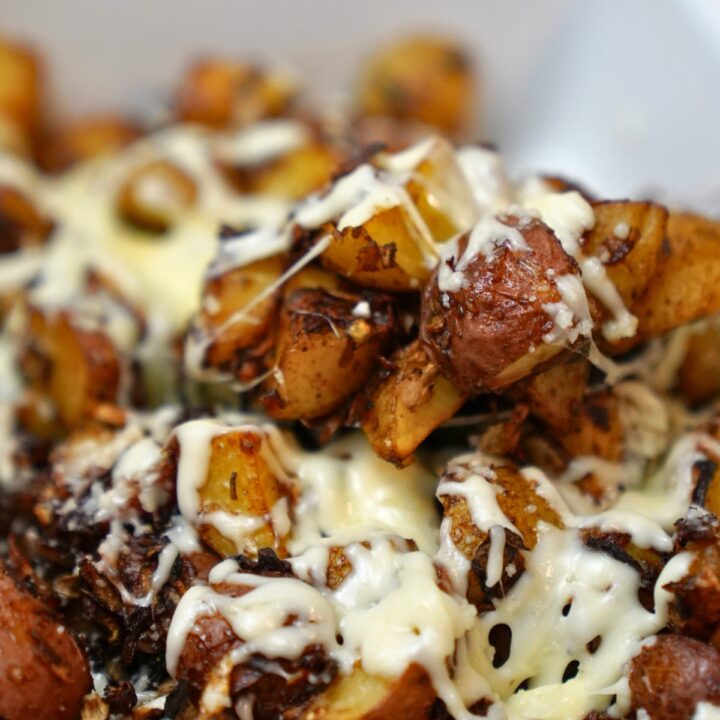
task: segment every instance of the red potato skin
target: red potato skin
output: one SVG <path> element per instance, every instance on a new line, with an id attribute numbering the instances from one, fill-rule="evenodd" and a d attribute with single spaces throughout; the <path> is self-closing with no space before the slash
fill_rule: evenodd
<path id="1" fill-rule="evenodd" d="M 455 293 L 444 293 L 438 288 L 438 269 L 425 287 L 422 303 L 421 337 L 431 355 L 457 387 L 470 394 L 499 389 L 503 384 L 500 378 L 501 371 L 528 354 L 531 345 L 539 349 L 543 348 L 542 336 L 553 328 L 553 321 L 543 309 L 543 304 L 561 301 L 561 297 L 553 281 L 546 273 L 551 269 L 558 276 L 568 274 L 579 275 L 579 269 L 574 259 L 567 255 L 551 229 L 537 219 L 522 225 L 516 217 L 502 218 L 503 224 L 519 229 L 531 251 L 515 251 L 500 247 L 494 256 L 489 257 L 479 254 L 471 260 L 465 270 L 468 286 Z M 459 250 L 461 256 L 469 242 L 467 236 L 460 240 Z"/>
<path id="2" fill-rule="evenodd" d="M 37 599 L 18 587 L 0 564 L 0 717 L 4 720 L 75 720 L 79 717 L 84 695 L 91 689 L 91 680 L 87 660 L 70 633 L 65 630 L 54 614 Z"/>
<path id="3" fill-rule="evenodd" d="M 635 711 L 644 709 L 652 720 L 691 720 L 699 703 L 704 702 L 720 705 L 720 651 L 711 646 L 694 639 L 678 635 L 665 635 L 658 637 L 655 643 L 646 647 L 632 660 L 629 678 L 632 707 Z"/>

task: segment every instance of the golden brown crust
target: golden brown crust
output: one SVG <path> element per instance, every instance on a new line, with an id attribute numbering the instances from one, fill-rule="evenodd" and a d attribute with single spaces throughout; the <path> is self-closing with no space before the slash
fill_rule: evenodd
<path id="1" fill-rule="evenodd" d="M 377 294 L 353 295 L 332 294 L 322 289 L 298 289 L 285 298 L 281 312 L 275 363 L 276 370 L 266 383 L 263 403 L 269 415 L 283 419 L 311 419 L 323 417 L 335 410 L 367 381 L 377 361 L 390 339 L 395 323 L 392 301 L 388 296 Z M 367 302 L 367 317 L 354 314 L 354 310 L 361 301 Z"/>
<path id="2" fill-rule="evenodd" d="M 389 367 L 381 369 L 375 382 L 357 397 L 354 407 L 360 419 L 362 428 L 375 452 L 381 457 L 396 464 L 404 464 L 420 444 L 435 428 L 453 415 L 465 402 L 466 396 L 456 388 L 442 374 L 438 366 L 429 356 L 420 341 L 416 341 L 398 351 L 389 359 Z"/>

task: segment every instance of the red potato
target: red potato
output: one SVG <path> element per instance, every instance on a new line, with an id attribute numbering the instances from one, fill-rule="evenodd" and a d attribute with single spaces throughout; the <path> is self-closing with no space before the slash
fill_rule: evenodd
<path id="1" fill-rule="evenodd" d="M 720 704 L 720 652 L 711 646 L 693 639 L 677 635 L 658 636 L 655 643 L 646 647 L 632 660 L 629 677 L 632 707 L 636 710 L 644 709 L 652 720 L 692 720 L 698 702 L 705 702 L 716 705 Z"/>
<path id="2" fill-rule="evenodd" d="M 570 275 L 580 278 L 576 261 L 566 254 L 554 233 L 540 221 L 507 217 L 489 228 L 488 238 L 495 246 L 488 250 L 487 245 L 467 259 L 464 254 L 472 251 L 473 233 L 460 237 L 454 257 L 441 262 L 423 293 L 421 336 L 431 356 L 440 366 L 443 372 L 460 390 L 470 394 L 503 388 L 535 372 L 561 356 L 565 349 L 562 344 L 546 342 L 547 333 L 552 331 L 553 321 L 546 309 L 548 305 L 564 301 L 554 278 Z M 455 273 L 464 264 L 462 285 L 455 291 L 443 291 L 441 271 L 444 261 Z M 498 232 L 505 226 L 507 238 L 501 241 Z M 525 247 L 514 247 L 512 237 L 522 235 L 514 243 Z"/>
<path id="3" fill-rule="evenodd" d="M 75 720 L 79 715 L 84 695 L 90 690 L 91 681 L 87 660 L 71 635 L 48 608 L 16 584 L 0 564 L 0 716 L 5 720 Z"/>

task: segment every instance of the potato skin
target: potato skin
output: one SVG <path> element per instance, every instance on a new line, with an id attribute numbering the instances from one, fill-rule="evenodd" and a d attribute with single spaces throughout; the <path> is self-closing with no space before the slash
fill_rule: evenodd
<path id="1" fill-rule="evenodd" d="M 563 347 L 545 343 L 542 336 L 553 328 L 553 321 L 543 308 L 543 304 L 561 301 L 561 296 L 547 272 L 556 277 L 569 274 L 579 275 L 578 265 L 563 249 L 553 232 L 538 220 L 521 224 L 516 217 L 502 219 L 503 224 L 519 229 L 530 251 L 514 251 L 507 247 L 501 247 L 492 255 L 487 257 L 480 253 L 468 262 L 464 273 L 468 285 L 455 292 L 442 292 L 438 284 L 438 268 L 423 292 L 421 336 L 431 355 L 441 367 L 445 375 L 461 390 L 470 394 L 499 389 L 528 375 L 537 367 L 562 353 Z M 465 251 L 469 238 L 468 234 L 459 241 L 458 258 Z"/>
<path id="2" fill-rule="evenodd" d="M 690 638 L 677 635 L 659 636 L 653 645 L 647 646 L 632 660 L 629 676 L 632 706 L 634 710 L 645 709 L 652 720 L 691 720 L 697 704 L 701 702 L 720 704 L 720 652 L 711 646 Z"/>
<path id="3" fill-rule="evenodd" d="M 50 610 L 34 597 L 18 587 L 0 563 L 0 716 L 6 720 L 75 720 L 79 714 L 83 697 L 90 689 L 91 681 L 87 660 L 71 635 L 63 627 Z"/>

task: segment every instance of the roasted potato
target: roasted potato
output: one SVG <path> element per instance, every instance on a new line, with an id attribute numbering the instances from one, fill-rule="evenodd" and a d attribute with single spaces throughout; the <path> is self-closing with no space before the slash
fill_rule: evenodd
<path id="1" fill-rule="evenodd" d="M 248 381 L 260 374 L 264 368 L 266 356 L 273 346 L 275 338 L 275 318 L 279 291 L 272 293 L 262 301 L 254 303 L 245 314 L 244 309 L 254 302 L 257 297 L 278 281 L 285 268 L 286 261 L 283 256 L 275 255 L 249 263 L 244 266 L 208 276 L 203 289 L 203 303 L 198 317 L 190 332 L 195 337 L 190 340 L 202 348 L 202 357 L 198 358 L 201 367 L 209 367 L 231 373 L 241 381 Z"/>
<path id="2" fill-rule="evenodd" d="M 175 107 L 178 118 L 182 121 L 202 124 L 217 128 L 247 125 L 260 119 L 282 115 L 289 110 L 295 95 L 295 89 L 290 79 L 281 74 L 263 70 L 242 62 L 225 58 L 206 58 L 196 61 L 186 72 L 177 91 Z"/>
<path id="3" fill-rule="evenodd" d="M 501 389 L 529 375 L 561 357 L 567 344 L 563 336 L 574 346 L 589 332 L 585 318 L 578 317 L 575 307 L 568 307 L 555 279 L 569 276 L 579 283 L 579 269 L 574 260 L 566 254 L 553 232 L 538 220 L 521 220 L 510 216 L 502 221 L 491 221 L 487 228 L 479 226 L 460 238 L 453 252 L 444 253 L 439 266 L 426 286 L 423 294 L 421 336 L 430 354 L 446 375 L 461 391 L 472 394 Z M 570 314 L 557 328 L 548 308 L 558 308 Z M 443 280 L 448 273 L 462 276 L 458 284 L 455 277 Z M 487 236 L 474 238 L 478 232 Z"/>
<path id="4" fill-rule="evenodd" d="M 315 698 L 302 715 L 302 720 L 385 720 L 389 718 L 396 720 L 421 720 L 429 717 L 430 710 L 436 698 L 436 694 L 426 670 L 417 664 L 411 664 L 399 678 L 391 678 L 369 675 L 359 667 L 355 667 L 350 674 L 338 676 L 330 686 Z"/>
<path id="5" fill-rule="evenodd" d="M 228 172 L 230 180 L 239 191 L 244 193 L 269 195 L 292 200 L 299 200 L 308 194 L 321 188 L 329 181 L 336 170 L 341 159 L 339 153 L 328 145 L 318 141 L 311 142 L 270 161 L 248 167 L 230 166 Z"/>
<path id="6" fill-rule="evenodd" d="M 258 652 L 242 652 L 246 641 L 237 635 L 223 612 L 219 610 L 197 618 L 190 629 L 182 646 L 174 676 L 188 685 L 190 697 L 199 711 L 192 716 L 206 720 L 218 717 L 217 710 L 230 704 L 241 718 L 245 707 L 251 708 L 252 716 L 258 720 L 273 720 L 280 717 L 300 717 L 304 707 L 333 681 L 338 667 L 322 645 L 308 644 L 297 658 L 267 657 Z M 300 582 L 291 577 L 290 565 L 265 552 L 255 563 L 239 556 L 238 563 L 242 572 L 260 575 L 286 583 L 285 589 L 291 593 Z M 249 612 L 258 611 L 253 605 L 253 586 L 221 581 L 210 586 L 219 608 L 231 608 L 236 601 L 241 609 L 246 601 Z M 279 617 L 278 622 L 294 626 L 301 634 L 308 624 L 317 622 L 322 610 L 309 609 L 310 617 Z M 267 606 L 261 590 L 259 603 L 268 619 Z"/>
<path id="7" fill-rule="evenodd" d="M 261 548 L 271 548 L 281 555 L 285 554 L 285 539 L 289 529 L 274 519 L 273 510 L 281 502 L 289 503 L 289 489 L 284 487 L 269 459 L 272 454 L 267 437 L 259 430 L 232 430 L 215 436 L 211 442 L 207 476 L 199 489 L 200 511 L 203 522 L 199 529 L 200 535 L 207 544 L 222 556 L 231 557 L 240 552 L 253 555 Z M 222 512 L 222 520 L 213 522 L 212 513 Z"/>
<path id="8" fill-rule="evenodd" d="M 134 121 L 120 116 L 112 115 L 99 115 L 80 119 L 52 131 L 41 142 L 38 151 L 38 161 L 42 168 L 49 172 L 60 172 L 78 163 L 106 154 L 115 153 L 141 136 L 142 130 Z"/>
<path id="9" fill-rule="evenodd" d="M 11 186 L 0 184 L 0 255 L 31 247 L 39 247 L 45 242 L 52 230 L 54 224 L 40 212 L 32 201 L 24 194 Z"/>
<path id="10" fill-rule="evenodd" d="M 75 720 L 79 715 L 83 697 L 90 689 L 92 684 L 87 660 L 70 632 L 49 608 L 15 583 L 0 562 L 0 715 L 7 720 L 26 720 L 29 716 L 41 720 Z"/>
<path id="11" fill-rule="evenodd" d="M 380 165 L 390 170 L 397 169 L 398 163 L 404 171 L 409 173 L 409 178 L 403 185 L 436 242 L 442 242 L 467 229 L 474 223 L 476 210 L 471 188 L 459 164 L 452 144 L 443 138 L 435 136 L 409 149 L 407 154 L 391 155 L 380 154 L 375 161 Z M 412 162 L 407 162 L 409 154 Z"/>
<path id="12" fill-rule="evenodd" d="M 117 201 L 120 216 L 127 221 L 143 229 L 153 232 L 164 232 L 174 225 L 181 216 L 194 206 L 197 200 L 198 190 L 195 180 L 177 165 L 165 160 L 158 160 L 146 164 L 133 171 L 120 188 Z"/>
<path id="13" fill-rule="evenodd" d="M 565 526 L 557 510 L 538 492 L 536 481 L 522 474 L 515 465 L 505 462 L 491 462 L 482 473 L 485 459 L 466 456 L 452 462 L 442 475 L 446 486 L 441 486 L 438 496 L 443 506 L 443 516 L 449 519 L 449 539 L 471 564 L 467 579 L 466 598 L 482 613 L 493 609 L 493 599 L 504 596 L 524 572 L 525 562 L 522 550 L 532 550 L 537 542 L 537 525 L 541 521 L 560 528 Z M 497 531 L 492 527 L 479 527 L 466 498 L 462 493 L 449 492 L 455 482 L 460 484 L 472 475 L 478 475 L 486 482 L 494 486 L 498 505 L 510 523 L 518 530 L 519 534 L 506 527 L 498 528 L 504 534 L 502 566 L 495 582 L 488 583 L 488 564 L 493 540 L 491 533 Z"/>
<path id="14" fill-rule="evenodd" d="M 275 371 L 266 384 L 263 402 L 268 414 L 275 418 L 309 420 L 322 417 L 334 411 L 366 382 L 391 337 L 395 321 L 391 298 L 377 294 L 333 294 L 321 289 L 299 289 L 285 298 L 281 312 L 275 355 Z"/>
<path id="15" fill-rule="evenodd" d="M 694 639 L 676 635 L 663 635 L 656 638 L 653 644 L 647 645 L 631 660 L 629 678 L 632 708 L 636 711 L 643 709 L 652 720 L 692 720 L 698 703 L 705 702 L 714 705 L 720 705 L 720 651 Z"/>
<path id="16" fill-rule="evenodd" d="M 466 397 L 445 377 L 418 340 L 390 356 L 388 367 L 380 370 L 376 382 L 358 396 L 355 406 L 361 421 L 361 426 L 375 452 L 381 457 L 396 464 L 402 464 L 408 461 L 414 451 L 432 430 L 451 417 L 464 404 Z"/>
<path id="17" fill-rule="evenodd" d="M 663 206 L 648 202 L 612 201 L 597 201 L 592 203 L 595 220 L 594 227 L 582 237 L 583 250 L 586 254 L 598 257 L 603 263 L 609 278 L 617 289 L 626 306 L 632 308 L 652 278 L 659 261 L 667 234 L 668 212 Z"/>
<path id="18" fill-rule="evenodd" d="M 31 156 L 39 122 L 41 97 L 41 68 L 39 59 L 32 49 L 0 38 L 0 151 L 7 151 L 26 156 Z"/>
<path id="19" fill-rule="evenodd" d="M 670 622 L 677 631 L 704 641 L 709 641 L 715 629 L 720 622 L 720 523 L 714 515 L 708 514 L 698 519 L 684 519 L 679 522 L 675 542 L 676 550 L 693 552 L 694 556 L 687 575 L 667 585 L 666 589 L 673 593 L 674 598 L 670 606 Z M 712 474 L 712 481 L 717 473 L 717 467 L 714 462 L 702 461 L 695 465 L 699 482 L 696 486 L 695 502 L 706 500 L 702 493 L 702 475 Z"/>
<path id="20" fill-rule="evenodd" d="M 73 324 L 72 314 L 66 311 L 46 312 L 38 308 L 30 307 L 21 363 L 21 368 L 32 390 L 46 402 L 50 400 L 60 422 L 66 428 L 72 428 L 97 416 L 103 405 L 116 403 L 123 371 L 123 363 L 116 348 L 107 334 L 99 330 L 82 329 Z"/>
<path id="21" fill-rule="evenodd" d="M 720 393 L 720 325 L 717 320 L 713 319 L 703 328 L 690 332 L 686 342 L 685 353 L 677 375 L 678 388 L 685 402 L 691 405 L 698 405 L 709 400 Z"/>
<path id="22" fill-rule="evenodd" d="M 627 307 L 638 319 L 638 330 L 634 337 L 606 348 L 614 353 L 620 352 L 675 328 L 720 311 L 720 222 L 685 213 L 671 213 L 667 223 L 667 237 L 660 250 L 655 270 L 641 295 Z"/>
<path id="23" fill-rule="evenodd" d="M 357 226 L 350 226 L 340 230 L 333 228 L 331 245 L 322 253 L 322 261 L 325 266 L 361 286 L 396 292 L 407 292 L 418 291 L 423 283 L 428 279 L 437 257 L 431 238 L 426 237 L 427 231 L 416 222 L 411 211 L 403 203 L 378 211 Z"/>
<path id="24" fill-rule="evenodd" d="M 439 37 L 419 36 L 397 41 L 378 52 L 367 64 L 363 74 L 359 95 L 359 110 L 362 115 L 385 115 L 404 120 L 416 120 L 432 125 L 450 134 L 461 132 L 467 126 L 472 109 L 474 81 L 470 60 L 462 50 L 452 43 Z"/>

